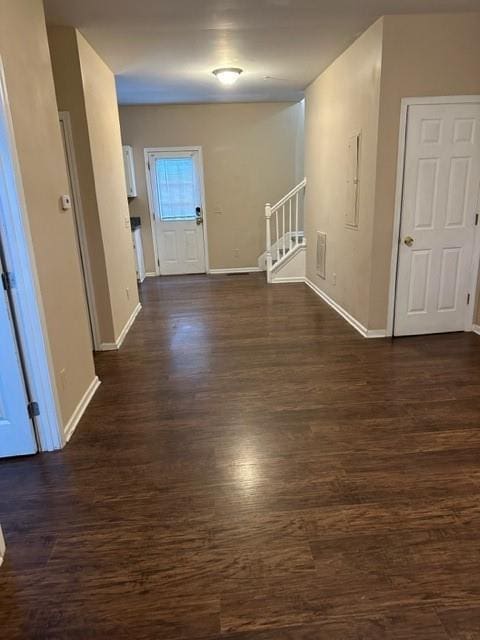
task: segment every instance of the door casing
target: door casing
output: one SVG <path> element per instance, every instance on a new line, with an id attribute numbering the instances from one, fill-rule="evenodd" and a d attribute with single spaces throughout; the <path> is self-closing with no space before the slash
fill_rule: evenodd
<path id="1" fill-rule="evenodd" d="M 403 198 L 405 165 L 406 139 L 407 133 L 409 107 L 416 105 L 480 104 L 480 96 L 462 96 L 409 97 L 401 100 L 401 108 L 399 138 L 397 162 L 397 172 L 393 231 L 388 304 L 387 327 L 386 335 L 390 337 L 394 336 L 394 327 L 396 292 L 397 274 L 399 255 L 400 230 L 401 226 Z M 477 225 L 474 229 L 474 242 L 471 265 L 470 282 L 471 301 L 465 319 L 465 331 L 474 331 L 473 321 L 477 297 L 477 286 L 480 258 L 480 236 Z"/>
<path id="2" fill-rule="evenodd" d="M 197 152 L 199 159 L 199 176 L 201 203 L 203 214 L 203 235 L 205 251 L 205 272 L 210 274 L 207 225 L 207 213 L 205 199 L 204 174 L 202 146 L 185 146 L 181 147 L 157 147 L 144 149 L 145 169 L 151 228 L 153 241 L 155 262 L 155 275 L 160 276 L 159 251 L 157 240 L 154 213 L 154 201 L 149 170 L 149 155 L 155 153 L 182 152 Z"/>
<path id="3" fill-rule="evenodd" d="M 101 351 L 101 344 L 98 319 L 96 307 L 93 278 L 90 260 L 85 226 L 83 209 L 78 171 L 75 155 L 75 151 L 70 113 L 66 111 L 59 111 L 59 117 L 63 131 L 67 161 L 67 168 L 69 175 L 72 191 L 73 211 L 77 232 L 82 272 L 84 278 L 86 295 L 87 311 L 89 316 L 92 335 L 93 347 L 94 351 Z"/>
<path id="4" fill-rule="evenodd" d="M 56 390 L 41 297 L 34 264 L 34 254 L 30 235 L 21 175 L 16 148 L 2 59 L 0 58 L 0 180 L 4 203 L 4 214 L 2 240 L 8 267 L 14 270 L 15 285 L 12 289 L 15 312 L 32 400 L 38 402 L 41 414 L 33 420 L 41 451 L 50 451 L 62 448 L 65 442 L 60 415 L 59 403 Z"/>

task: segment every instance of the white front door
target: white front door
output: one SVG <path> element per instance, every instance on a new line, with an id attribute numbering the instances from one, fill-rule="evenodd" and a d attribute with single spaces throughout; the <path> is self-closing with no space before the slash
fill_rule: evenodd
<path id="1" fill-rule="evenodd" d="M 203 224 L 203 210 L 200 157 L 198 149 L 197 150 L 167 151 L 149 152 L 148 157 L 151 193 L 160 271 L 161 275 L 205 273 L 205 250 Z"/>
<path id="2" fill-rule="evenodd" d="M 23 374 L 9 302 L 7 292 L 2 285 L 0 291 L 0 457 L 14 456 L 31 454 L 37 452 L 37 446 L 32 423 L 28 411 L 28 401 Z M 2 279 L 6 283 L 4 272 L 2 270 Z"/>
<path id="3" fill-rule="evenodd" d="M 408 110 L 402 210 L 397 277 L 394 335 L 407 335 L 461 331 L 465 329 L 468 305 L 474 305 L 471 288 L 472 270 L 478 271 L 478 265 L 472 264 L 476 217 L 479 212 L 480 158 L 480 105 L 472 103 L 427 105 L 411 105 Z"/>

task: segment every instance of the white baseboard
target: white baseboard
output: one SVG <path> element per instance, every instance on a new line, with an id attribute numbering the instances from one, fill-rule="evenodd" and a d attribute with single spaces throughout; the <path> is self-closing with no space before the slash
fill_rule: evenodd
<path id="1" fill-rule="evenodd" d="M 133 324 L 135 320 L 142 308 L 139 302 L 132 314 L 122 330 L 117 340 L 113 343 L 102 343 L 100 347 L 100 351 L 107 351 L 118 350 L 122 345 L 128 332 Z"/>
<path id="2" fill-rule="evenodd" d="M 154 277 L 158 276 L 156 272 L 146 272 L 145 274 L 145 278 Z"/>
<path id="3" fill-rule="evenodd" d="M 0 525 L 0 566 L 2 565 L 4 558 L 6 550 L 6 547 L 4 538 L 2 530 Z"/>
<path id="4" fill-rule="evenodd" d="M 378 338 L 384 338 L 388 337 L 387 332 L 386 330 L 367 330 L 367 334 L 365 337 L 373 339 Z"/>
<path id="5" fill-rule="evenodd" d="M 116 343 L 101 343 L 99 351 L 109 351 L 118 350 L 118 347 Z"/>
<path id="6" fill-rule="evenodd" d="M 65 444 L 69 441 L 92 398 L 101 383 L 98 377 L 96 376 L 89 386 L 84 395 L 77 406 L 68 422 L 65 426 L 64 430 Z"/>
<path id="7" fill-rule="evenodd" d="M 474 324 L 472 326 L 472 332 L 476 333 L 476 334 L 480 335 L 480 325 Z"/>
<path id="8" fill-rule="evenodd" d="M 305 283 L 305 278 L 302 276 L 295 276 L 283 277 L 279 276 L 277 277 L 273 277 L 271 284 L 292 283 Z"/>
<path id="9" fill-rule="evenodd" d="M 386 337 L 386 330 L 369 330 L 335 301 L 331 298 L 309 279 L 305 277 L 305 282 L 317 295 L 340 315 L 365 338 L 382 338 Z"/>
<path id="10" fill-rule="evenodd" d="M 209 269 L 208 273 L 213 275 L 218 274 L 233 274 L 237 273 L 239 274 L 243 273 L 258 272 L 263 271 L 257 266 L 255 267 L 241 267 L 237 268 L 219 269 Z"/>

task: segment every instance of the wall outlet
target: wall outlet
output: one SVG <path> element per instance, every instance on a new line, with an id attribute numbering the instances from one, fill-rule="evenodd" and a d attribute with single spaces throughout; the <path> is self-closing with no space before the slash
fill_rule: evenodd
<path id="1" fill-rule="evenodd" d="M 337 278 L 337 274 L 336 273 L 332 273 L 332 284 L 335 285 L 336 285 Z"/>

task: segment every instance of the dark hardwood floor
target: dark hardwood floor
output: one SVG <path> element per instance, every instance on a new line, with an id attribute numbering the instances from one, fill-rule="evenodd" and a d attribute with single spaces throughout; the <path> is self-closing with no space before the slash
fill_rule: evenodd
<path id="1" fill-rule="evenodd" d="M 95 360 L 103 383 L 64 452 L 0 462 L 0 518 L 7 540 L 7 558 L 0 572 L 0 638 L 50 639 L 273 640 L 475 640 L 480 636 L 480 337 L 468 333 L 386 340 L 365 340 L 303 285 L 267 285 L 259 274 L 242 276 L 183 277 L 148 280 L 142 287 L 143 310 L 120 351 L 101 354 Z"/>

